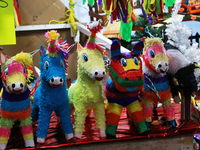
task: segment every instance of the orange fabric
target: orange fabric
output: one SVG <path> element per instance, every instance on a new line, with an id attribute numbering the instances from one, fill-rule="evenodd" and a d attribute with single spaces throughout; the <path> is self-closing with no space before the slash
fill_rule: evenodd
<path id="1" fill-rule="evenodd" d="M 130 115 L 134 123 L 135 123 L 145 120 L 145 119 L 144 115 L 142 111 L 135 111 L 137 112 L 130 113 Z"/>
<path id="2" fill-rule="evenodd" d="M 29 117 L 31 116 L 31 107 L 30 107 L 26 110 L 22 110 L 24 111 L 19 110 L 18 112 L 10 112 L 2 110 L 1 109 L 1 114 L 3 118 L 8 119 L 13 119 L 24 120 Z"/>
<path id="3" fill-rule="evenodd" d="M 107 126 L 112 124 L 113 125 L 118 125 L 118 124 L 120 117 L 120 116 L 114 113 L 107 113 L 106 118 L 107 122 Z"/>
<path id="4" fill-rule="evenodd" d="M 170 91 L 170 87 L 168 90 L 163 92 L 164 91 L 159 90 L 158 92 L 160 97 L 162 98 L 160 100 L 154 91 L 153 93 L 152 91 L 150 92 L 146 90 L 141 93 L 141 95 L 142 99 L 150 102 L 159 101 L 157 102 L 162 102 L 170 98 L 171 94 Z"/>

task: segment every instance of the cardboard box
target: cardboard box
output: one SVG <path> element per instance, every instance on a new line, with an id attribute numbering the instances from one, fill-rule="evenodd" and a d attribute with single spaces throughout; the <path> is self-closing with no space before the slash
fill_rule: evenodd
<path id="1" fill-rule="evenodd" d="M 40 48 L 41 44 L 42 45 L 46 48 L 47 48 L 47 41 L 45 40 L 46 38 L 44 35 L 47 30 L 44 30 L 40 31 L 33 31 L 21 32 L 17 32 L 16 36 L 17 44 L 15 45 L 1 46 L 2 50 L 3 48 L 2 52 L 12 57 L 23 50 L 25 52 L 31 52 L 35 50 Z M 69 53 L 69 61 L 68 59 L 69 66 L 67 70 L 68 70 L 68 75 L 71 79 L 71 81 L 75 80 L 77 77 L 77 59 L 76 44 L 71 50 Z M 67 41 L 70 45 L 74 43 L 74 39 L 72 38 L 70 33 L 70 29 L 63 29 L 61 30 L 57 30 L 63 40 L 67 40 Z M 39 65 L 40 57 L 39 52 L 33 56 L 34 66 L 40 67 Z M 86 35 L 82 34 L 81 33 L 80 40 L 81 38 L 80 43 L 81 45 L 85 46 L 86 40 L 88 38 Z M 37 74 L 35 73 L 34 74 L 37 78 Z"/>
<path id="2" fill-rule="evenodd" d="M 45 24 L 49 24 L 49 21 L 53 20 L 62 21 L 66 20 L 67 16 L 66 18 L 65 12 L 67 9 L 63 3 L 59 0 L 28 0 L 30 1 L 24 0 L 20 0 L 19 3 L 19 11 L 22 23 L 22 25 L 30 25 Z"/>
<path id="3" fill-rule="evenodd" d="M 22 27 L 24 25 L 30 25 L 49 24 L 50 19 L 51 20 L 55 20 L 60 21 L 66 20 L 67 17 L 66 17 L 65 13 L 67 9 L 63 3 L 59 0 L 28 0 L 30 1 L 24 0 L 20 0 L 19 3 L 19 10 L 22 23 Z M 16 45 L 11 45 L 1 46 L 2 50 L 6 55 L 13 56 L 22 51 L 27 52 L 31 52 L 37 49 L 39 49 L 42 44 L 46 49 L 47 45 L 46 38 L 44 35 L 47 30 L 40 30 L 38 31 L 20 31 L 16 32 Z M 76 46 L 74 46 L 70 52 L 69 55 L 69 59 L 68 76 L 70 77 L 72 81 L 76 79 L 77 77 L 77 59 Z M 61 30 L 57 30 L 63 40 L 68 40 L 66 41 L 70 44 L 74 44 L 74 40 L 71 36 L 70 29 L 59 29 Z M 40 57 L 39 53 L 36 53 L 33 58 L 34 64 L 34 66 L 40 67 L 39 65 Z M 84 47 L 88 37 L 85 35 L 81 33 L 80 42 Z M 36 73 L 33 74 L 37 77 Z"/>

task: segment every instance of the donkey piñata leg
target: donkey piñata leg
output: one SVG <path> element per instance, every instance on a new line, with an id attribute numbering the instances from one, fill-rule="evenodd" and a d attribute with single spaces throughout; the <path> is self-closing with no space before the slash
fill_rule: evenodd
<path id="1" fill-rule="evenodd" d="M 137 100 L 133 102 L 127 106 L 126 107 L 129 113 L 130 113 L 130 117 L 131 117 L 133 121 L 136 125 L 139 132 L 139 134 L 144 133 L 146 130 L 147 132 L 147 127 L 145 121 L 144 115 L 142 109 L 138 100 Z"/>
<path id="2" fill-rule="evenodd" d="M 37 142 L 40 143 L 44 143 L 45 141 L 45 139 L 47 135 L 50 121 L 52 112 L 49 108 L 45 107 L 40 107 L 39 110 L 40 108 L 39 116 L 39 120 L 36 134 L 37 138 Z"/>
<path id="3" fill-rule="evenodd" d="M 120 105 L 116 103 L 108 103 L 107 114 L 106 113 L 107 120 L 106 135 L 107 138 L 116 138 L 116 136 L 117 128 L 121 113 L 123 106 Z"/>
<path id="4" fill-rule="evenodd" d="M 168 120 L 169 125 L 170 129 L 173 128 L 175 128 L 177 125 L 175 119 L 175 114 L 174 109 L 171 103 L 171 99 L 170 98 L 162 102 L 163 107 L 166 119 Z"/>
<path id="5" fill-rule="evenodd" d="M 38 119 L 39 113 L 38 115 L 39 111 L 39 108 L 37 104 L 37 99 L 34 99 L 33 105 L 32 106 L 31 113 L 32 121 L 33 123 L 37 121 Z"/>
<path id="6" fill-rule="evenodd" d="M 2 117 L 1 116 L 0 124 L 1 128 L 0 126 L 0 149 L 3 149 L 1 150 L 5 149 L 9 139 L 11 132 L 11 128 L 12 130 L 13 124 L 14 124 L 13 119 L 6 119 Z"/>
<path id="7" fill-rule="evenodd" d="M 66 103 L 64 104 L 60 107 L 59 108 L 59 109 L 55 111 L 58 118 L 59 116 L 63 132 L 64 133 L 67 140 L 72 139 L 73 137 L 73 131 L 71 121 L 70 113 L 70 109 L 69 104 Z"/>
<path id="8" fill-rule="evenodd" d="M 106 120 L 105 117 L 104 102 L 102 101 L 103 102 L 96 103 L 95 114 L 95 119 L 97 124 L 97 128 L 101 129 L 100 130 L 100 136 L 103 137 L 105 136 L 105 130 L 106 126 L 105 121 Z"/>
<path id="9" fill-rule="evenodd" d="M 143 111 L 146 123 L 148 131 L 149 129 L 150 131 L 150 128 L 153 116 L 153 110 L 154 102 L 146 101 L 148 100 L 143 99 L 142 101 Z"/>
<path id="10" fill-rule="evenodd" d="M 75 107 L 75 127 L 74 131 L 75 133 L 75 137 L 80 138 L 81 138 L 82 134 L 84 130 L 85 123 L 85 119 L 87 115 L 86 111 L 88 110 L 83 106 L 83 108 L 81 109 L 77 107 Z"/>
<path id="11" fill-rule="evenodd" d="M 28 147 L 33 147 L 35 146 L 33 138 L 33 133 L 32 122 L 31 117 L 29 117 L 24 120 L 20 120 L 21 124 L 21 126 L 23 137 L 25 142 L 25 146 Z"/>

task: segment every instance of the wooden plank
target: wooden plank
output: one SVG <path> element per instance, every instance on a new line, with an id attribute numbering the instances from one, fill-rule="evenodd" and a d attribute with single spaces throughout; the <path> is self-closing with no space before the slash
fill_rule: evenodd
<path id="1" fill-rule="evenodd" d="M 103 35 L 114 34 L 119 34 L 119 30 L 112 30 L 110 31 L 105 31 L 104 30 Z"/>
<path id="2" fill-rule="evenodd" d="M 161 24 L 157 23 L 159 24 L 152 25 L 152 27 L 157 28 L 161 27 L 165 24 Z"/>
<path id="3" fill-rule="evenodd" d="M 32 31 L 43 30 L 60 29 L 66 29 L 71 27 L 70 24 L 48 24 L 44 25 L 32 25 L 22 26 L 16 27 L 15 31 L 19 31 L 17 32 L 24 31 Z M 100 43 L 104 43 L 106 48 L 110 50 L 110 46 L 112 43 L 112 41 L 104 36 L 98 33 L 97 36 L 96 41 Z M 79 30 L 79 31 L 88 36 L 90 35 L 90 32 L 85 25 L 82 24 L 78 24 L 76 25 Z M 126 52 L 130 50 L 125 49 L 127 48 L 121 47 L 122 52 Z"/>
<path id="4" fill-rule="evenodd" d="M 71 25 L 69 24 L 47 24 L 43 25 L 33 25 L 19 26 L 15 28 L 15 31 L 31 31 L 44 30 L 59 29 L 64 29 L 71 28 Z"/>
<path id="5" fill-rule="evenodd" d="M 169 23 L 172 21 L 172 18 L 169 18 L 164 21 L 162 22 Z M 178 13 L 177 17 L 183 16 L 184 17 L 186 15 L 179 15 Z"/>
<path id="6" fill-rule="evenodd" d="M 110 19 L 109 21 L 105 31 L 104 32 L 107 33 L 108 32 L 109 33 L 110 31 L 110 34 L 105 34 L 103 33 L 103 35 L 104 35 L 108 38 L 118 38 L 119 36 L 120 25 L 121 25 L 120 21 L 113 21 L 113 23 L 110 22 Z M 116 34 L 115 31 L 118 31 Z"/>
<path id="7" fill-rule="evenodd" d="M 147 138 L 146 140 L 139 140 L 141 139 L 135 140 L 130 140 L 116 141 L 112 141 L 100 143 L 86 144 L 79 145 L 69 146 L 62 148 L 56 148 L 59 150 L 64 150 L 68 149 L 73 150 L 114 150 L 193 150 L 193 136 L 191 135 L 189 136 L 178 137 L 162 138 L 155 138 L 151 139 Z"/>
<path id="8" fill-rule="evenodd" d="M 104 43 L 106 48 L 108 48 L 110 51 L 110 47 L 112 43 L 112 41 L 101 34 L 98 33 L 96 39 L 96 41 L 100 43 Z M 86 35 L 89 36 L 90 34 L 90 32 L 87 28 L 87 27 L 82 24 L 78 24 L 76 25 L 77 27 L 80 31 L 81 32 Z M 122 46 L 121 47 L 121 51 L 124 52 L 128 52 L 130 51 Z"/>

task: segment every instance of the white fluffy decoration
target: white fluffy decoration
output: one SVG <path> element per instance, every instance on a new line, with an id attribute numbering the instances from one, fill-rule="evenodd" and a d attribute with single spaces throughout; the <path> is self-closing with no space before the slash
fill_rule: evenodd
<path id="1" fill-rule="evenodd" d="M 93 29 L 97 27 L 98 25 L 99 23 L 100 25 L 99 21 L 95 21 L 89 24 L 88 25 L 90 29 Z"/>
<path id="2" fill-rule="evenodd" d="M 196 63 L 200 64 L 200 49 L 196 49 L 198 48 L 198 43 L 193 43 L 191 47 L 189 38 L 192 34 L 192 30 L 187 26 L 182 24 L 181 23 L 183 19 L 183 16 L 179 16 L 177 15 L 179 10 L 181 6 L 181 0 L 176 0 L 173 10 L 172 15 L 172 20 L 171 24 L 167 25 L 166 34 L 168 37 L 169 38 L 167 42 L 176 47 L 180 50 L 187 59 L 188 61 L 193 62 L 198 62 Z M 200 69 L 195 69 L 195 75 L 198 82 L 200 82 Z"/>

